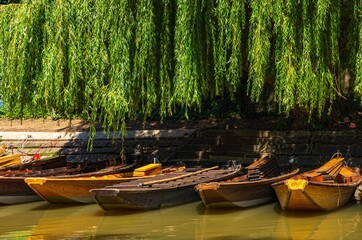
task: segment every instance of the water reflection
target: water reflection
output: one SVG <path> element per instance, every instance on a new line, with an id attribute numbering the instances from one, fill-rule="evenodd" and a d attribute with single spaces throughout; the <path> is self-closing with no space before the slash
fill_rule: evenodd
<path id="1" fill-rule="evenodd" d="M 108 239 L 111 236 L 115 237 L 118 236 L 122 236 L 126 239 L 162 239 L 166 238 L 185 239 L 194 239 L 197 223 L 200 217 L 197 211 L 197 205 L 193 203 L 171 208 L 167 208 L 159 210 L 147 211 L 129 211 L 109 212 L 103 217 L 99 226 L 98 237 L 103 237 Z"/>
<path id="2" fill-rule="evenodd" d="M 30 234 L 31 235 L 29 239 L 46 239 L 65 238 L 69 239 L 90 238 L 96 236 L 97 227 L 101 218 L 103 215 L 105 213 L 94 205 L 50 205 L 44 213 L 40 219 L 39 217 L 37 224 L 31 229 Z"/>
<path id="3" fill-rule="evenodd" d="M 297 211 L 281 211 L 280 216 L 281 220 L 277 221 L 277 236 L 281 236 L 288 239 L 361 239 L 362 233 L 360 229 L 361 221 L 361 215 L 362 211 L 360 205 L 350 204 L 342 208 L 331 212 L 323 212 L 305 211 L 301 212 Z"/>
<path id="4" fill-rule="evenodd" d="M 229 240 L 240 239 L 276 239 L 273 234 L 279 214 L 274 211 L 273 210 L 275 203 L 271 204 L 267 204 L 251 208 L 241 209 L 209 209 L 205 210 L 201 221 L 200 222 L 199 233 L 196 239 L 225 239 Z M 283 238 L 276 238 L 281 239 Z"/>
<path id="5" fill-rule="evenodd" d="M 41 218 L 44 213 L 44 209 L 38 211 L 36 208 L 42 206 L 41 202 L 36 204 L 32 203 L 21 204 L 14 206 L 0 205 L 0 239 L 9 239 L 5 236 L 12 233 L 17 233 L 21 236 L 25 236 L 29 235 L 29 231 L 33 225 L 37 224 L 38 219 Z"/>
<path id="6" fill-rule="evenodd" d="M 0 206 L 0 239 L 188 239 L 207 240 L 222 239 L 230 240 L 239 239 L 357 239 L 362 239 L 361 224 L 361 206 L 357 204 L 351 204 L 339 210 L 326 213 L 322 212 L 282 211 L 278 203 L 271 203 L 256 207 L 244 209 L 206 209 L 201 202 L 198 202 L 180 206 L 151 211 L 130 211 L 106 212 L 100 209 L 97 204 L 85 205 L 51 205 L 43 202 L 23 204 L 9 206 Z"/>

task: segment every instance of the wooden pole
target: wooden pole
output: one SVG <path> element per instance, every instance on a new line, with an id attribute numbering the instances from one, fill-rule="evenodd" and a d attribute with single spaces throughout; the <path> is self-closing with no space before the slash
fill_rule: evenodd
<path id="1" fill-rule="evenodd" d="M 215 169 L 216 169 L 220 166 L 216 166 L 212 167 L 200 170 L 192 173 L 186 174 L 179 176 L 165 179 L 157 180 L 141 183 L 138 185 L 143 186 L 148 186 L 154 184 L 167 182 L 176 180 L 184 178 L 195 175 L 200 174 L 200 173 Z"/>

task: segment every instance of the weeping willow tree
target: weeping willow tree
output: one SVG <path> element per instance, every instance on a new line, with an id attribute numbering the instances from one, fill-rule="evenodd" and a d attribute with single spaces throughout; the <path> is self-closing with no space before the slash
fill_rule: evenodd
<path id="1" fill-rule="evenodd" d="M 82 118 L 94 123 L 101 122 L 106 130 L 124 131 L 126 119 L 147 118 L 156 112 L 163 118 L 170 116 L 181 108 L 187 117 L 190 108 L 202 111 L 203 102 L 227 95 L 233 98 L 240 86 L 247 85 L 246 92 L 254 102 L 262 101 L 266 83 L 271 83 L 274 91 L 274 99 L 281 114 L 289 114 L 293 109 L 302 108 L 310 115 L 316 113 L 321 116 L 332 111 L 333 102 L 344 94 L 341 90 L 342 73 L 348 70 L 352 79 L 355 99 L 362 99 L 362 0 L 342 0 L 338 1 L 324 0 L 311 1 L 307 0 L 210 0 L 112 0 L 108 1 L 96 0 L 24 0 L 17 4 L 6 4 L 13 1 L 0 1 L 0 98 L 5 102 L 8 118 L 41 117 Z M 232 101 L 243 101 L 237 98 Z"/>

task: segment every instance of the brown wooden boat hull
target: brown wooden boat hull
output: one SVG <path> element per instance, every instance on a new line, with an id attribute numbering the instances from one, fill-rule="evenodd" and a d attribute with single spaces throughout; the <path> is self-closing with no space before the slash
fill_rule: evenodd
<path id="1" fill-rule="evenodd" d="M 106 210 L 129 209 L 137 209 L 148 210 L 174 206 L 188 203 L 196 201 L 200 199 L 198 195 L 194 190 L 194 186 L 188 186 L 188 187 L 168 189 L 166 190 L 160 189 L 156 189 L 148 191 L 143 190 L 131 189 L 128 191 L 117 189 L 96 189 L 91 191 L 95 196 L 96 201 L 102 208 Z"/>
<path id="2" fill-rule="evenodd" d="M 91 189 L 100 188 L 116 184 L 133 180 L 138 178 L 129 177 L 115 176 L 105 176 L 101 177 L 93 177 L 71 178 L 26 178 L 25 181 L 40 197 L 47 201 L 51 203 L 81 203 L 86 204 L 95 203 L 95 200 L 90 192 Z M 148 176 L 149 179 L 153 176 Z"/>
<path id="3" fill-rule="evenodd" d="M 239 207 L 249 207 L 265 203 L 270 201 L 276 198 L 275 193 L 270 184 L 287 179 L 297 174 L 299 170 L 299 168 L 289 173 L 277 177 L 255 181 L 229 182 L 217 182 L 198 184 L 195 188 L 207 208 Z"/>
<path id="4" fill-rule="evenodd" d="M 277 195 L 280 204 L 283 210 L 322 210 L 326 211 L 333 210 L 342 206 L 348 203 L 351 199 L 354 193 L 356 188 L 361 182 L 361 180 L 350 184 L 328 183 L 308 182 L 307 180 L 305 184 L 302 184 L 298 187 L 292 187 L 288 186 L 287 182 L 288 180 L 276 183 L 272 185 Z"/>
<path id="5" fill-rule="evenodd" d="M 7 204 L 15 204 L 43 200 L 25 181 L 26 178 L 33 177 L 53 177 L 55 176 L 65 180 L 70 178 L 66 177 L 69 172 L 73 172 L 72 173 L 83 170 L 81 168 L 59 167 L 61 168 L 48 169 L 44 169 L 40 171 L 35 171 L 18 173 L 16 170 L 14 171 L 7 172 L 8 175 L 4 176 L 0 176 L 0 203 Z M 118 172 L 127 170 L 130 168 L 132 169 L 136 166 L 133 164 L 129 166 L 128 165 L 116 166 L 114 169 Z M 101 171 L 93 172 L 81 173 L 82 176 L 96 176 L 107 171 L 99 170 Z M 54 163 L 58 163 L 57 159 L 63 161 L 64 159 L 62 156 L 60 157 L 53 158 Z M 53 191 L 57 191 L 61 189 L 53 189 Z M 13 173 L 16 173 L 17 176 L 13 176 Z M 90 201 L 90 199 L 87 200 Z"/>
<path id="6" fill-rule="evenodd" d="M 24 177 L 0 177 L 0 204 L 15 204 L 29 202 L 38 201 L 42 200 L 24 181 Z"/>
<path id="7" fill-rule="evenodd" d="M 155 177 L 159 182 L 155 181 L 153 185 L 149 184 L 145 185 L 143 181 L 136 181 L 129 184 L 120 184 L 106 188 L 90 190 L 99 206 L 106 210 L 127 209 L 137 209 L 148 210 L 174 206 L 200 200 L 198 195 L 194 188 L 198 183 L 214 181 L 220 181 L 232 178 L 239 174 L 239 170 L 226 172 L 226 169 L 223 174 L 219 171 L 215 172 L 211 171 L 184 178 L 180 178 L 183 174 L 166 174 Z"/>

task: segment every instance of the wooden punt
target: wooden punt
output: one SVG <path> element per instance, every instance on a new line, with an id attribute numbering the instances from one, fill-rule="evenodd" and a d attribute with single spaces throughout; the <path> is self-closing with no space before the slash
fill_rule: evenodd
<path id="1" fill-rule="evenodd" d="M 88 177 L 75 177 L 67 178 L 61 177 L 26 178 L 25 181 L 30 187 L 35 192 L 42 198 L 47 201 L 54 204 L 57 203 L 85 203 L 83 204 L 96 203 L 92 195 L 89 191 L 94 188 L 101 188 L 123 182 L 127 182 L 135 179 L 146 178 L 159 174 L 163 171 L 169 171 L 169 168 L 162 170 L 161 164 L 157 163 L 153 163 L 136 169 L 132 172 L 123 173 L 100 176 L 99 175 Z"/>
<path id="2" fill-rule="evenodd" d="M 19 154 L 9 154 L 1 156 L 0 157 L 0 169 L 14 166 L 22 164 L 21 163 L 21 155 Z M 1 147 L 0 149 L 1 151 Z"/>
<path id="3" fill-rule="evenodd" d="M 25 163 L 21 163 L 20 156 L 21 158 L 20 154 L 11 154 L 19 156 L 20 164 L 15 164 L 1 168 L 0 169 L 0 176 L 19 176 L 23 174 L 27 174 L 31 172 L 35 172 L 48 169 L 62 168 L 68 166 L 67 160 L 65 155 L 58 155 L 46 157 L 37 160 L 33 160 Z"/>
<path id="4" fill-rule="evenodd" d="M 287 179 L 295 175 L 299 172 L 299 168 L 280 175 L 280 170 L 276 161 L 275 158 L 262 158 L 247 167 L 248 173 L 226 181 L 205 183 L 198 184 L 195 189 L 201 198 L 204 204 L 208 208 L 240 207 L 250 207 L 268 202 L 276 198 L 275 193 L 271 185 L 276 182 Z"/>
<path id="5" fill-rule="evenodd" d="M 356 188 L 361 182 L 360 174 L 346 165 L 343 158 L 339 157 L 335 157 L 319 168 L 303 173 L 286 180 L 272 184 L 272 186 L 276 193 L 280 204 L 283 210 L 322 210 L 327 211 L 335 209 L 345 205 L 351 200 Z"/>
<path id="6" fill-rule="evenodd" d="M 85 168 L 81 166 L 66 165 L 68 166 L 48 169 L 36 170 L 9 170 L 2 176 L 0 176 L 0 204 L 15 204 L 36 201 L 42 200 L 29 186 L 24 180 L 29 177 L 42 177 L 59 176 L 57 177 L 73 174 L 82 173 L 82 176 L 91 176 L 100 174 L 98 171 L 92 172 L 88 172 L 84 174 Z M 123 170 L 125 171 L 129 171 L 130 167 L 126 164 L 123 164 Z M 122 167 L 117 167 L 117 171 L 122 172 Z M 135 162 L 130 166 L 134 167 Z M 92 170 L 93 168 L 87 168 Z"/>
<path id="7" fill-rule="evenodd" d="M 146 180 L 137 180 L 124 183 L 118 184 L 104 188 L 96 189 L 92 189 L 91 192 L 99 206 L 105 210 L 128 209 L 141 209 L 145 210 L 156 209 L 178 205 L 200 200 L 200 199 L 194 188 L 197 184 L 205 182 L 226 180 L 239 175 L 240 168 L 224 169 L 220 169 L 216 166 L 210 168 L 206 168 L 195 172 L 187 173 L 179 173 L 179 172 L 163 174 L 154 177 L 152 181 Z"/>

